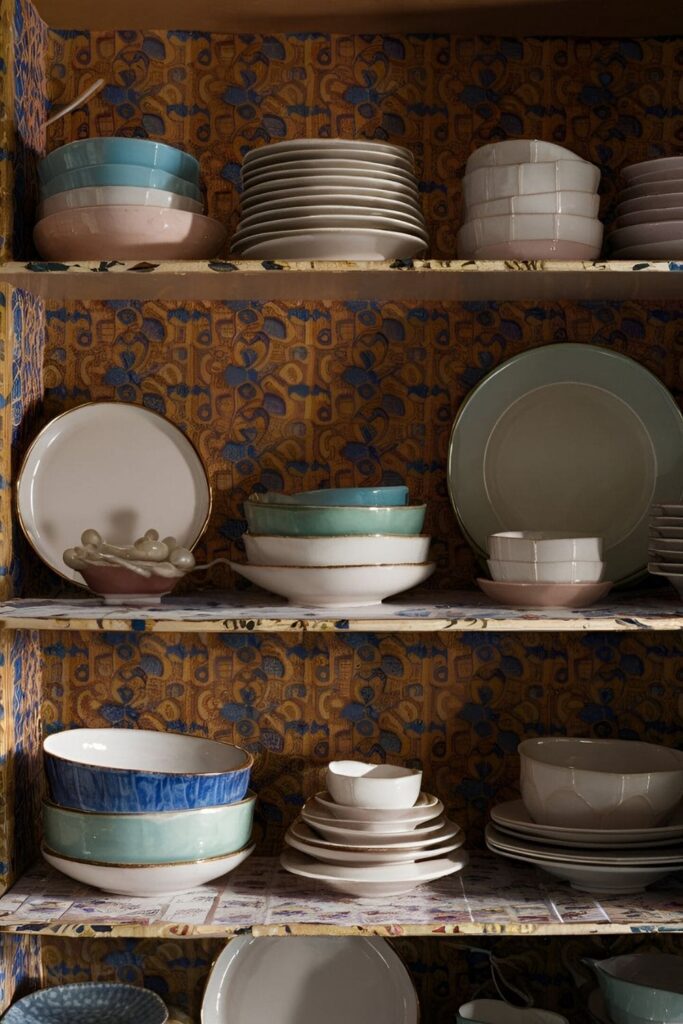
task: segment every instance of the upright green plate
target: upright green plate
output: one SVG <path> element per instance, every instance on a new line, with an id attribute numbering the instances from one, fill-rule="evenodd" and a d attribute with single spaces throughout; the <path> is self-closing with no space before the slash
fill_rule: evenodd
<path id="1" fill-rule="evenodd" d="M 647 562 L 648 511 L 653 502 L 678 502 L 683 494 L 683 418 L 668 390 L 656 377 L 633 360 L 601 347 L 564 343 L 541 348 L 515 356 L 488 375 L 465 400 L 454 422 L 449 446 L 448 487 L 453 507 L 469 542 L 480 556 L 486 557 L 489 534 L 500 531 L 531 530 L 603 537 L 606 563 L 605 578 L 620 583 L 643 571 Z"/>

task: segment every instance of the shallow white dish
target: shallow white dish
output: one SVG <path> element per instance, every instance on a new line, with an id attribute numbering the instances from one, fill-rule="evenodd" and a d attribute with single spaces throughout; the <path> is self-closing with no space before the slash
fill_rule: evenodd
<path id="1" fill-rule="evenodd" d="M 422 778 L 422 771 L 389 764 L 376 764 L 353 760 L 330 761 L 326 774 L 327 789 L 336 803 L 347 806 L 376 809 L 389 808 L 399 810 L 413 808 L 419 796 Z"/>
<path id="2" fill-rule="evenodd" d="M 617 847 L 622 849 L 664 846 L 683 841 L 683 810 L 678 812 L 674 819 L 667 824 L 652 828 L 632 829 L 573 828 L 564 826 L 544 825 L 534 822 L 521 799 L 494 806 L 491 811 L 491 819 L 500 830 L 542 841 L 547 844 L 570 847 L 595 848 Z"/>
<path id="3" fill-rule="evenodd" d="M 259 242 L 283 232 L 305 231 L 321 229 L 338 230 L 370 228 L 380 230 L 396 231 L 412 235 L 419 239 L 426 245 L 430 239 L 424 227 L 417 221 L 409 221 L 391 214 L 383 215 L 362 211 L 357 213 L 326 215 L 293 216 L 276 219 L 269 218 L 264 222 L 242 225 L 231 239 L 231 246 L 236 251 L 240 247 L 253 241 Z"/>
<path id="4" fill-rule="evenodd" d="M 670 392 L 645 367 L 613 351 L 591 345 L 561 343 L 527 351 L 501 364 L 474 389 L 462 404 L 452 430 L 448 462 L 448 484 L 451 500 L 466 535 L 477 552 L 485 554 L 490 536 L 501 530 L 536 530 L 540 521 L 548 532 L 603 538 L 606 579 L 619 582 L 644 571 L 651 504 L 679 495 L 683 473 L 683 418 Z"/>
<path id="5" fill-rule="evenodd" d="M 573 160 L 585 162 L 582 158 L 567 148 L 554 143 L 536 139 L 520 139 L 516 140 L 507 140 L 485 144 L 474 151 L 467 160 L 466 167 L 468 173 L 481 167 L 488 167 L 527 163 L 541 163 L 562 160 Z"/>
<path id="6" fill-rule="evenodd" d="M 281 865 L 292 873 L 310 880 L 321 883 L 335 891 L 354 897 L 378 898 L 406 893 L 423 884 L 440 879 L 463 869 L 468 863 L 467 853 L 458 849 L 447 856 L 409 864 L 396 864 L 377 866 L 351 867 L 322 863 L 289 848 L 281 854 Z"/>
<path id="7" fill-rule="evenodd" d="M 373 210 L 389 212 L 423 220 L 419 203 L 414 197 L 410 198 L 381 190 L 365 189 L 347 190 L 322 186 L 312 186 L 308 188 L 285 190 L 278 190 L 275 196 L 269 197 L 267 193 L 262 196 L 256 195 L 250 198 L 243 196 L 241 201 L 242 219 L 258 214 L 273 214 L 279 211 L 295 211 L 304 207 L 314 208 L 331 206 L 363 210 Z"/>
<path id="8" fill-rule="evenodd" d="M 567 214 L 513 214 L 505 216 L 493 216 L 469 220 L 458 230 L 457 241 L 459 258 L 471 258 L 476 256 L 480 250 L 499 245 L 526 242 L 576 243 L 590 248 L 594 256 L 598 255 L 602 246 L 603 226 L 597 219 Z M 536 258 L 530 249 L 530 258 Z"/>
<path id="9" fill-rule="evenodd" d="M 183 547 L 193 548 L 205 528 L 211 508 L 211 493 L 207 475 L 198 453 L 183 432 L 166 419 L 146 409 L 121 402 L 106 402 L 81 405 L 51 420 L 35 438 L 24 459 L 16 484 L 18 514 L 24 532 L 37 553 L 55 572 L 83 586 L 81 575 L 65 566 L 62 552 L 75 544 L 84 530 L 95 527 L 111 544 L 128 545 L 153 524 L 162 537 L 173 535 Z"/>
<path id="10" fill-rule="evenodd" d="M 395 808 L 375 808 L 344 806 L 334 802 L 327 791 L 321 791 L 306 804 L 313 814 L 315 808 L 332 818 L 380 823 L 384 821 L 405 823 L 405 828 L 411 828 L 442 815 L 444 808 L 442 802 L 434 795 L 422 792 L 414 806 L 399 810 Z"/>
<path id="11" fill-rule="evenodd" d="M 79 882 L 107 892 L 141 898 L 174 895 L 186 892 L 221 877 L 234 869 L 252 853 L 255 847 L 251 845 L 232 854 L 191 862 L 139 866 L 90 862 L 59 856 L 43 846 L 41 852 L 47 862 L 61 872 Z"/>
<path id="12" fill-rule="evenodd" d="M 301 818 L 324 837 L 330 841 L 350 846 L 359 846 L 374 845 L 379 846 L 405 843 L 420 844 L 426 841 L 437 842 L 457 832 L 458 826 L 442 816 L 417 824 L 401 822 L 374 822 L 337 819 L 321 813 L 318 807 L 314 805 L 312 811 L 307 802 L 302 809 Z"/>
<path id="13" fill-rule="evenodd" d="M 367 535 L 324 537 L 304 537 L 256 535 L 246 533 L 242 536 L 248 561 L 251 565 L 308 566 L 334 566 L 388 564 L 419 564 L 427 561 L 431 539 L 427 536 L 379 535 Z"/>
<path id="14" fill-rule="evenodd" d="M 487 564 L 493 580 L 511 582 L 551 582 L 558 583 L 597 582 L 601 580 L 604 572 L 604 563 L 600 561 L 576 561 L 542 562 L 497 560 L 489 559 Z"/>
<path id="15" fill-rule="evenodd" d="M 362 1024 L 419 1024 L 418 1000 L 410 977 L 403 963 L 387 941 L 381 938 L 304 936 L 290 937 L 256 937 L 244 935 L 232 939 L 219 955 L 211 970 L 202 1001 L 201 1024 L 261 1024 L 271 1021 L 280 1024 Z"/>
<path id="16" fill-rule="evenodd" d="M 255 201 L 271 200 L 323 191 L 327 193 L 331 191 L 356 192 L 365 195 L 377 195 L 391 196 L 416 204 L 419 200 L 417 185 L 398 180 L 380 179 L 348 174 L 327 174 L 321 175 L 298 175 L 280 180 L 248 185 L 241 194 L 241 204 L 243 209 Z"/>
<path id="17" fill-rule="evenodd" d="M 285 843 L 301 852 L 321 861 L 349 866 L 398 863 L 411 863 L 421 860 L 444 856 L 461 847 L 465 841 L 465 835 L 460 832 L 454 837 L 439 844 L 404 849 L 399 846 L 353 848 L 328 842 L 322 839 L 305 823 L 298 821 L 293 824 L 285 835 Z"/>
<path id="18" fill-rule="evenodd" d="M 668 157 L 661 157 L 639 162 L 625 166 L 621 171 L 622 176 L 626 181 L 630 181 L 634 178 L 649 173 L 666 171 L 668 172 L 677 171 L 680 177 L 683 178 L 683 156 L 672 156 Z"/>
<path id="19" fill-rule="evenodd" d="M 386 598 L 409 589 L 423 582 L 431 576 L 436 563 L 360 566 L 274 566 L 248 565 L 230 562 L 232 568 L 260 587 L 285 597 L 292 603 L 315 607 L 350 608 L 378 605 Z"/>
<path id="20" fill-rule="evenodd" d="M 591 192 L 569 191 L 554 191 L 550 192 L 511 196 L 491 201 L 473 204 L 465 208 L 466 220 L 495 216 L 518 214 L 568 214 L 590 218 L 596 218 L 599 212 L 600 198 L 597 194 Z"/>
<path id="21" fill-rule="evenodd" d="M 148 206 L 178 209 L 201 214 L 203 210 L 203 204 L 197 200 L 166 190 L 128 186 L 94 186 L 68 190 L 47 198 L 38 206 L 37 215 L 39 219 L 60 211 L 71 208 L 95 206 Z"/>
<path id="22" fill-rule="evenodd" d="M 552 863 L 563 863 L 567 861 L 583 866 L 657 867 L 669 867 L 673 870 L 683 866 L 683 846 L 680 842 L 671 846 L 649 847 L 626 849 L 616 847 L 583 849 L 575 848 L 564 850 L 555 845 L 531 838 L 503 832 L 493 825 L 488 825 L 486 835 L 497 851 L 521 854 L 529 853 L 540 860 Z"/>
<path id="23" fill-rule="evenodd" d="M 248 258 L 287 259 L 312 259 L 374 261 L 381 261 L 394 258 L 411 258 L 426 250 L 425 242 L 414 234 L 383 229 L 352 227 L 314 228 L 278 232 L 268 235 L 254 236 L 248 244 L 242 242 L 235 251 Z"/>
<path id="24" fill-rule="evenodd" d="M 329 201 L 325 204 L 315 203 L 301 203 L 295 206 L 263 210 L 259 208 L 240 219 L 239 228 L 240 234 L 256 229 L 258 225 L 264 226 L 269 230 L 279 230 L 284 223 L 288 229 L 310 226 L 335 226 L 340 218 L 342 223 L 352 218 L 356 220 L 368 218 L 372 220 L 379 218 L 399 228 L 403 225 L 407 230 L 416 229 L 420 235 L 426 234 L 424 219 L 417 209 L 398 210 L 386 209 L 372 205 L 352 202 L 342 203 Z M 369 226 L 383 226 L 370 224 Z"/>
<path id="25" fill-rule="evenodd" d="M 469 206 L 478 203 L 520 194 L 530 194 L 563 191 L 596 192 L 600 181 L 600 170 L 584 160 L 563 160 L 540 163 L 518 163 L 496 167 L 484 167 L 465 174 L 462 185 L 465 202 Z"/>
<path id="26" fill-rule="evenodd" d="M 602 537 L 574 537 L 537 531 L 508 531 L 492 534 L 488 539 L 488 558 L 502 561 L 552 563 L 567 561 L 572 562 L 598 562 L 602 560 L 603 548 Z"/>

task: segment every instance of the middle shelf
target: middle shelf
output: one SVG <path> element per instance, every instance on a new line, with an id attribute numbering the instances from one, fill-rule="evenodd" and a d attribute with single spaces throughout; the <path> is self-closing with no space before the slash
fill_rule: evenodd
<path id="1" fill-rule="evenodd" d="M 640 895 L 596 898 L 545 877 L 534 869 L 510 864 L 489 854 L 474 853 L 466 871 L 389 900 L 374 900 L 337 897 L 319 887 L 302 887 L 301 880 L 281 869 L 276 858 L 252 857 L 226 878 L 176 897 L 143 899 L 108 895 L 74 882 L 41 863 L 32 868 L 0 901 L 0 932 L 81 937 L 227 937 L 248 931 L 255 935 L 381 935 L 385 936 L 528 935 L 628 934 L 642 932 L 683 932 L 683 880 L 675 875 Z"/>

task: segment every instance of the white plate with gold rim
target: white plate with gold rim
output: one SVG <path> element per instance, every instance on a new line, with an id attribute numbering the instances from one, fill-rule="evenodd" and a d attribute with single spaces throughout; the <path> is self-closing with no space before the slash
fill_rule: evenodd
<path id="1" fill-rule="evenodd" d="M 436 819 L 435 828 L 419 828 L 403 833 L 392 833 L 384 835 L 322 826 L 308 818 L 301 818 L 302 823 L 313 831 L 314 837 L 309 837 L 329 845 L 335 845 L 341 848 L 380 849 L 391 847 L 395 849 L 412 850 L 440 844 L 463 834 L 459 826 L 445 818 Z"/>
<path id="2" fill-rule="evenodd" d="M 281 856 L 281 864 L 287 871 L 312 881 L 321 883 L 335 891 L 355 897 L 378 898 L 406 893 L 423 884 L 441 879 L 463 869 L 468 863 L 467 853 L 460 849 L 448 855 L 415 863 L 354 867 L 323 863 L 292 849 L 286 849 Z"/>
<path id="3" fill-rule="evenodd" d="M 285 835 L 285 843 L 303 853 L 325 862 L 352 866 L 397 863 L 411 863 L 421 860 L 444 856 L 461 847 L 465 841 L 464 833 L 460 832 L 450 839 L 442 841 L 437 845 L 415 847 L 404 849 L 400 846 L 372 847 L 364 847 L 354 848 L 322 840 L 311 828 L 298 819 L 289 829 Z"/>
<path id="4" fill-rule="evenodd" d="M 379 809 L 339 804 L 335 802 L 327 791 L 320 791 L 306 803 L 311 813 L 322 812 L 322 816 L 356 822 L 404 822 L 406 828 L 413 828 L 422 822 L 428 821 L 442 815 L 444 808 L 442 802 L 434 795 L 422 791 L 415 804 L 408 808 Z"/>
<path id="5" fill-rule="evenodd" d="M 490 817 L 498 829 L 517 836 L 526 837 L 551 845 L 590 848 L 602 848 L 609 847 L 632 848 L 664 846 L 683 842 L 683 811 L 679 811 L 674 820 L 668 824 L 651 828 L 629 829 L 603 829 L 575 828 L 535 823 L 520 799 L 503 803 L 492 808 Z"/>

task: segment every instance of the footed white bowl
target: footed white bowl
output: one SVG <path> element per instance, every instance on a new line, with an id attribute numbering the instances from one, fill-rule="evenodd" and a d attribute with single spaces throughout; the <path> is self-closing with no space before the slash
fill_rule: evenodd
<path id="1" fill-rule="evenodd" d="M 395 565 L 377 565 L 327 566 L 323 567 L 307 566 L 248 565 L 230 562 L 233 569 L 262 588 L 285 597 L 292 603 L 309 607 L 352 608 L 379 605 L 383 599 L 409 589 L 421 583 L 431 576 L 435 568 L 435 563 Z"/>

